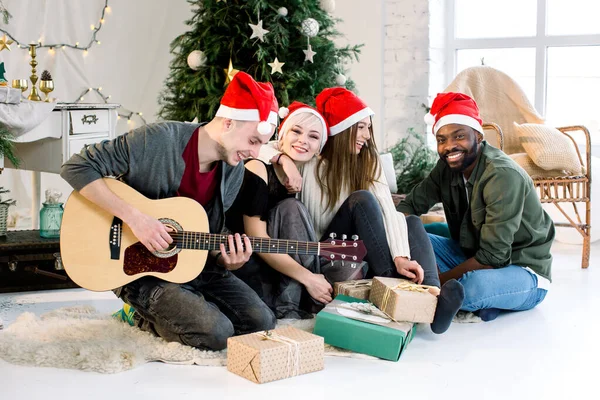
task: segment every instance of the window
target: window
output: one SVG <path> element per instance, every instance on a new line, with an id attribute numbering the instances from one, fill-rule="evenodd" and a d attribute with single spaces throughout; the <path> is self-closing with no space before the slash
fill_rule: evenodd
<path id="1" fill-rule="evenodd" d="M 600 14 L 600 0 L 449 0 L 448 4 L 447 59 L 447 84 L 458 73 L 468 67 L 485 64 L 505 72 L 519 84 L 535 107 L 552 126 L 584 125 L 591 131 L 592 143 L 600 144 L 600 102 L 596 99 L 600 89 L 600 24 L 597 19 Z"/>

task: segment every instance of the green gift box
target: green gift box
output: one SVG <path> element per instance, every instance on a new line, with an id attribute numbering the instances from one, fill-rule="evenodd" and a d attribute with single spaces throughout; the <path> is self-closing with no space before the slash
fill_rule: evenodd
<path id="1" fill-rule="evenodd" d="M 343 295 L 339 295 L 317 315 L 313 334 L 324 337 L 325 343 L 338 347 L 388 360 L 397 361 L 414 336 L 414 324 L 406 322 L 395 322 L 379 311 L 380 315 L 371 315 L 369 308 L 374 309 L 375 307 L 365 300 L 358 299 Z M 367 309 L 362 311 L 349 309 L 353 307 L 364 307 Z M 362 303 L 366 306 L 348 306 L 353 303 Z"/>

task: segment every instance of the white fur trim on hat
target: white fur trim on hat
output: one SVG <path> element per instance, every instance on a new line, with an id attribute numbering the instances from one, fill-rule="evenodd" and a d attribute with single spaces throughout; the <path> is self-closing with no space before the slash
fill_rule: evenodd
<path id="1" fill-rule="evenodd" d="M 216 113 L 217 117 L 229 118 L 230 119 L 244 121 L 260 121 L 258 109 L 238 109 L 229 107 L 221 104 L 219 108 Z M 270 111 L 269 116 L 267 122 L 273 125 L 277 126 L 277 115 L 274 111 Z"/>
<path id="2" fill-rule="evenodd" d="M 289 114 L 289 109 L 285 107 L 280 107 L 278 113 L 279 117 L 282 119 L 286 118 Z"/>
<path id="3" fill-rule="evenodd" d="M 361 120 L 367 117 L 375 114 L 371 108 L 367 107 L 359 111 L 348 117 L 344 120 L 334 126 L 330 127 L 330 131 L 331 137 L 347 129 Z"/>
<path id="4" fill-rule="evenodd" d="M 279 132 L 287 132 L 289 125 L 290 118 L 294 115 L 301 113 L 309 113 L 314 115 L 318 118 L 322 125 L 322 131 L 320 147 L 319 152 L 322 150 L 326 142 L 328 133 L 326 123 L 323 117 L 316 111 L 311 108 L 303 107 L 297 109 L 287 116 L 287 118 L 284 123 L 284 124 L 279 127 Z M 280 133 L 279 136 L 279 141 L 281 141 L 284 135 Z"/>
<path id="5" fill-rule="evenodd" d="M 265 121 L 263 121 L 259 123 L 257 127 L 258 132 L 263 135 L 270 135 L 272 131 L 272 127 L 271 124 Z"/>
<path id="6" fill-rule="evenodd" d="M 432 114 L 428 113 L 424 115 L 424 122 L 428 125 L 433 126 L 435 123 L 435 118 Z"/>
<path id="7" fill-rule="evenodd" d="M 480 123 L 475 119 L 469 116 L 461 114 L 450 114 L 442 117 L 435 124 L 433 128 L 434 135 L 436 134 L 440 128 L 446 125 L 453 124 L 460 124 L 468 126 L 478 131 L 483 134 L 483 129 Z"/>

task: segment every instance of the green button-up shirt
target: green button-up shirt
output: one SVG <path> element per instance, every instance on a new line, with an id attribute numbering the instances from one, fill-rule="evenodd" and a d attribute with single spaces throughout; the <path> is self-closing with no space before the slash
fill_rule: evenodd
<path id="1" fill-rule="evenodd" d="M 526 172 L 502 151 L 489 145 L 484 141 L 481 146 L 474 170 L 469 179 L 465 182 L 462 173 L 451 171 L 445 162 L 440 160 L 427 178 L 414 188 L 404 201 L 397 206 L 398 211 L 408 214 L 420 215 L 426 213 L 434 204 L 442 202 L 452 238 L 458 242 L 467 257 L 474 257 L 479 263 L 497 268 L 513 265 L 528 267 L 541 276 L 551 279 L 551 266 L 552 258 L 550 250 L 555 234 L 554 224 L 548 214 L 544 211 L 531 179 Z"/>

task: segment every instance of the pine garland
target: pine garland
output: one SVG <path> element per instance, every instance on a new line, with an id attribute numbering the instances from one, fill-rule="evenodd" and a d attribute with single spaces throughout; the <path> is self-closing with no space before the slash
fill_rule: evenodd
<path id="1" fill-rule="evenodd" d="M 341 20 L 332 17 L 319 7 L 319 0 L 283 0 L 276 3 L 268 0 L 230 0 L 226 2 L 213 0 L 187 0 L 193 7 L 193 17 L 185 23 L 192 29 L 178 37 L 171 42 L 171 52 L 174 56 L 170 65 L 171 72 L 159 97 L 160 110 L 159 117 L 166 120 L 190 121 L 197 117 L 199 121 L 208 121 L 214 116 L 225 88 L 225 70 L 231 58 L 234 68 L 246 72 L 259 81 L 269 81 L 273 84 L 280 106 L 287 106 L 293 99 L 313 105 L 315 97 L 322 89 L 336 85 L 336 76 L 344 72 L 342 67 L 346 62 L 357 60 L 362 45 L 337 47 L 332 39 L 340 36 L 334 25 Z M 303 51 L 308 47 L 307 37 L 298 29 L 306 18 L 314 18 L 320 25 L 319 34 L 309 40 L 314 52 L 314 64 L 306 61 Z M 194 72 L 188 65 L 187 57 L 194 49 L 203 51 L 207 59 L 206 64 Z M 269 30 L 264 42 L 250 38 L 251 30 L 248 23 L 257 24 L 259 11 L 265 29 Z M 271 75 L 271 68 L 268 64 L 276 58 L 285 63 L 282 75 L 278 73 Z M 278 15 L 279 7 L 285 7 L 289 10 L 287 16 Z M 346 84 L 347 89 L 354 89 L 354 83 L 349 79 Z"/>
<path id="2" fill-rule="evenodd" d="M 20 165 L 20 161 L 14 153 L 14 145 L 12 141 L 14 137 L 4 125 L 0 124 L 0 157 L 6 156 L 15 167 L 17 167 Z"/>

